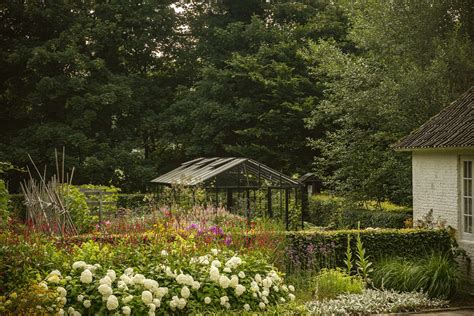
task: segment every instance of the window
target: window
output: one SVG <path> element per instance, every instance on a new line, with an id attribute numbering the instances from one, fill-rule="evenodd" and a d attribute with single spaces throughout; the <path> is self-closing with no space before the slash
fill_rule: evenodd
<path id="1" fill-rule="evenodd" d="M 463 232 L 471 234 L 473 233 L 473 180 L 473 160 L 463 160 L 463 172 L 462 195 L 462 202 L 463 224 Z"/>

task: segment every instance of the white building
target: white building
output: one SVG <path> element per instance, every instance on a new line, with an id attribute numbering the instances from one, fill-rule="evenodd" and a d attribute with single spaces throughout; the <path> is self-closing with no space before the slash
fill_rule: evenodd
<path id="1" fill-rule="evenodd" d="M 456 230 L 456 235 L 459 245 L 466 250 L 471 258 L 474 259 L 473 181 L 474 151 L 474 85 L 458 99 L 446 107 L 439 113 L 394 146 L 397 151 L 412 151 L 413 203 L 413 215 L 415 221 L 432 210 L 434 219 L 440 218 L 446 220 L 446 223 Z"/>

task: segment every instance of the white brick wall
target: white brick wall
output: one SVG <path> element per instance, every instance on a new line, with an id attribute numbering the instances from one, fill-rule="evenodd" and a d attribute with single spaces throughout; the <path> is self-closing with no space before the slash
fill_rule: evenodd
<path id="1" fill-rule="evenodd" d="M 459 209 L 458 205 L 459 201 L 458 193 L 459 179 L 458 181 L 459 169 L 458 154 L 452 153 L 413 152 L 412 158 L 413 186 L 413 210 L 414 220 L 419 219 L 433 208 L 433 215 L 436 220 L 439 217 L 446 220 L 447 224 L 458 230 L 458 215 Z"/>
<path id="2" fill-rule="evenodd" d="M 472 260 L 470 271 L 471 276 L 474 280 L 474 240 L 463 239 L 460 233 L 462 228 L 459 222 L 461 217 L 460 214 L 461 175 L 460 167 L 461 169 L 460 157 L 467 155 L 471 156 L 474 155 L 474 151 L 470 150 L 463 150 L 459 152 L 454 151 L 448 152 L 419 152 L 413 151 L 412 156 L 413 190 L 413 214 L 414 220 L 419 219 L 426 214 L 432 209 L 435 220 L 439 218 L 446 220 L 447 224 L 456 229 L 456 238 L 460 247 L 464 249 Z"/>

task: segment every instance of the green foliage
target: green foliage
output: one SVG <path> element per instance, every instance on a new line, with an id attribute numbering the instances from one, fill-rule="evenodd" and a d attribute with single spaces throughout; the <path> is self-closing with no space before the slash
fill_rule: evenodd
<path id="1" fill-rule="evenodd" d="M 331 299 L 336 298 L 338 295 L 351 293 L 352 294 L 361 294 L 364 288 L 364 283 L 362 279 L 358 277 L 351 276 L 340 269 L 324 269 L 314 278 L 315 290 L 315 295 L 318 300 Z"/>
<path id="2" fill-rule="evenodd" d="M 9 212 L 11 216 L 21 220 L 25 220 L 26 218 L 26 207 L 24 203 L 25 202 L 23 194 L 10 194 Z"/>
<path id="3" fill-rule="evenodd" d="M 8 191 L 5 184 L 4 180 L 0 179 L 0 228 L 5 225 L 8 219 L 9 215 L 9 202 L 10 200 Z"/>
<path id="4" fill-rule="evenodd" d="M 373 207 L 372 203 L 366 203 L 365 208 L 355 203 L 352 203 L 343 198 L 324 195 L 314 195 L 309 199 L 308 221 L 318 226 L 326 226 L 332 228 L 357 228 L 357 224 L 360 223 L 360 227 L 365 228 L 369 227 L 392 228 L 405 228 L 404 222 L 411 217 L 411 212 L 408 208 L 399 206 L 386 202 L 379 204 L 382 209 Z"/>
<path id="5" fill-rule="evenodd" d="M 79 261 L 94 262 L 109 267 L 114 267 L 114 256 L 117 255 L 121 251 L 126 251 L 126 249 L 122 247 L 118 247 L 115 249 L 111 246 L 106 244 L 98 243 L 91 240 L 88 240 L 79 246 L 74 246 L 73 250 L 73 254 L 72 261 Z"/>
<path id="6" fill-rule="evenodd" d="M 17 235 L 8 231 L 3 231 L 0 235 L 0 265 L 0 293 L 7 293 L 15 289 L 26 287 L 31 281 L 39 281 L 44 277 L 46 272 L 57 267 L 63 267 L 67 266 L 70 258 L 68 254 L 55 246 L 54 241 L 37 234 L 26 236 Z"/>
<path id="7" fill-rule="evenodd" d="M 84 185 L 80 185 L 79 188 L 81 190 L 87 190 L 100 191 L 105 192 L 111 194 L 103 194 L 101 199 L 104 202 L 107 202 L 102 205 L 103 215 L 109 215 L 116 212 L 117 208 L 118 195 L 120 191 L 120 189 L 116 187 L 112 186 L 100 185 L 86 184 Z M 87 200 L 98 203 L 100 200 L 100 195 L 98 192 L 97 194 L 87 195 L 86 194 Z M 95 205 L 89 208 L 94 214 L 98 214 L 99 205 Z"/>
<path id="8" fill-rule="evenodd" d="M 153 308 L 168 314 L 178 312 L 196 313 L 217 310 L 241 310 L 248 303 L 248 310 L 257 311 L 295 299 L 293 286 L 286 285 L 280 274 L 261 256 L 256 253 L 252 255 L 241 255 L 233 252 L 216 249 L 206 253 L 188 253 L 182 249 L 176 248 L 169 252 L 158 248 L 154 255 L 150 257 L 144 266 L 136 264 L 120 268 L 107 264 L 105 259 L 102 264 L 88 264 L 83 261 L 77 261 L 72 264 L 72 268 L 53 271 L 47 276 L 44 282 L 50 287 L 55 287 L 59 284 L 66 290 L 63 295 L 68 299 L 59 305 L 64 309 L 74 308 L 82 313 L 86 312 L 108 314 L 124 306 L 129 306 L 135 313 L 142 314 Z M 84 245 L 81 255 L 89 256 L 102 250 L 92 242 Z M 103 294 L 104 287 L 108 287 L 118 301 L 114 304 L 106 303 L 110 295 Z M 150 302 L 146 303 L 144 291 L 149 291 Z M 254 291 L 261 294 L 266 298 L 253 297 Z M 178 307 L 170 302 L 175 301 L 181 297 Z M 87 307 L 82 303 L 88 299 L 92 304 Z M 127 301 L 122 300 L 130 295 L 134 295 Z M 149 306 L 153 298 L 158 299 L 153 302 L 154 306 Z M 84 300 L 78 300 L 77 295 L 82 295 Z M 204 300 L 207 296 L 210 300 L 207 305 Z M 84 278 L 85 273 L 89 273 L 89 279 Z M 156 259 L 161 263 L 157 269 Z M 224 271 L 224 267 L 230 269 L 234 271 Z"/>
<path id="9" fill-rule="evenodd" d="M 98 217 L 91 214 L 87 204 L 87 199 L 84 193 L 81 192 L 76 186 L 64 184 L 60 189 L 64 199 L 66 209 L 69 211 L 71 218 L 77 229 L 79 233 L 83 233 L 88 232 L 92 230 L 94 224 L 98 223 Z"/>
<path id="10" fill-rule="evenodd" d="M 150 3 L 118 3 L 73 2 L 52 4 L 39 2 L 27 4 L 18 2 L 11 2 L 2 7 L 3 18 L 9 21 L 9 31 L 3 26 L 0 66 L 3 70 L 0 91 L 2 106 L 0 110 L 0 160 L 8 159 L 16 165 L 22 166 L 28 163 L 27 153 L 31 154 L 40 165 L 54 166 L 54 158 L 51 154 L 51 148 L 67 147 L 66 163 L 77 167 L 75 178 L 79 183 L 110 183 L 121 186 L 129 191 L 146 187 L 155 164 L 172 159 L 166 157 L 172 150 L 157 139 L 159 124 L 158 116 L 165 104 L 170 102 L 177 84 L 186 82 L 179 73 L 182 61 L 172 57 L 174 50 L 187 37 L 179 36 L 174 32 L 180 22 L 175 11 L 168 6 L 175 1 L 161 1 Z M 158 157 L 151 157 L 153 151 L 163 153 Z"/>
<path id="11" fill-rule="evenodd" d="M 347 248 L 346 250 L 344 262 L 346 266 L 346 271 L 348 275 L 351 275 L 352 271 L 353 263 L 352 255 L 351 242 L 351 235 L 347 235 Z"/>
<path id="12" fill-rule="evenodd" d="M 242 155 L 257 159 L 276 168 L 291 172 L 304 171 L 311 162 L 314 152 L 306 144 L 306 137 L 320 134 L 319 128 L 305 129 L 304 120 L 311 112 L 312 101 L 321 97 L 321 88 L 307 73 L 304 59 L 297 53 L 308 38 L 315 40 L 332 38 L 345 43 L 348 21 L 341 7 L 327 0 L 311 0 L 304 3 L 290 2 L 231 1 L 182 3 L 168 0 L 156 2 L 102 3 L 89 2 L 52 4 L 44 3 L 8 3 L 2 8 L 3 17 L 10 27 L 3 32 L 0 66 L 3 70 L 0 91 L 3 106 L 0 110 L 0 159 L 7 158 L 22 166 L 28 163 L 27 152 L 41 165 L 55 166 L 51 148 L 67 146 L 66 164 L 76 166 L 76 183 L 112 184 L 130 193 L 150 189 L 149 180 L 158 173 L 169 170 L 181 161 L 198 156 Z M 173 10 L 172 5 L 183 10 Z"/>
<path id="13" fill-rule="evenodd" d="M 287 173 L 305 172 L 316 157 L 316 168 L 328 189 L 357 201 L 372 200 L 379 204 L 386 199 L 409 206 L 411 193 L 409 156 L 394 154 L 389 145 L 417 127 L 468 88 L 474 80 L 472 9 L 468 1 L 419 1 L 407 3 L 392 1 L 334 1 L 324 0 L 292 1 L 226 1 L 185 3 L 167 0 L 155 2 L 106 2 L 29 3 L 10 1 L 1 8 L 3 21 L 0 61 L 1 76 L 0 85 L 0 160 L 8 159 L 20 167 L 29 163 L 27 152 L 41 165 L 55 166 L 51 148 L 67 147 L 66 165 L 76 166 L 75 183 L 111 184 L 127 192 L 150 190 L 149 180 L 185 160 L 199 156 L 244 156 L 257 159 Z M 334 213 L 330 219 L 316 218 L 315 222 L 339 223 L 341 219 L 355 214 Z M 23 175 L 12 173 L 9 177 L 10 192 L 16 192 Z M 386 222 L 394 223 L 381 216 L 375 224 Z"/>
<path id="14" fill-rule="evenodd" d="M 133 209 L 137 209 L 145 205 L 146 204 L 144 200 L 145 198 L 145 194 L 119 194 L 117 200 L 117 208 Z"/>
<path id="15" fill-rule="evenodd" d="M 327 226 L 332 228 L 336 228 L 341 226 L 341 224 L 344 206 L 346 204 L 344 199 L 325 195 L 313 195 L 309 197 L 308 216 L 308 221 L 318 226 Z"/>
<path id="16" fill-rule="evenodd" d="M 357 270 L 357 275 L 358 275 L 368 284 L 372 283 L 369 277 L 373 270 L 371 267 L 373 263 L 369 261 L 368 256 L 362 242 L 359 231 L 360 227 L 358 227 L 358 232 L 356 236 L 356 258 L 355 263 Z"/>
<path id="17" fill-rule="evenodd" d="M 412 218 L 411 212 L 409 213 L 396 212 L 374 211 L 370 211 L 361 209 L 363 210 L 350 210 L 344 211 L 343 221 L 341 226 L 348 228 L 356 228 L 357 223 L 361 223 L 362 228 L 374 227 L 385 228 L 405 228 L 405 221 Z"/>
<path id="18" fill-rule="evenodd" d="M 421 259 L 413 259 L 393 258 L 384 260 L 378 263 L 373 276 L 374 284 L 377 286 L 400 291 L 421 291 L 432 297 L 450 298 L 459 292 L 463 278 L 461 271 L 457 263 L 450 256 L 434 253 Z"/>
<path id="19" fill-rule="evenodd" d="M 324 100 L 315 106 L 307 121 L 310 127 L 325 125 L 324 137 L 314 137 L 310 144 L 321 153 L 316 158 L 316 169 L 328 188 L 355 201 L 375 200 L 382 201 L 386 199 L 409 206 L 411 194 L 411 166 L 409 156 L 397 154 L 389 147 L 400 138 L 408 134 L 469 88 L 474 80 L 474 46 L 471 23 L 474 12 L 468 1 L 420 1 L 405 3 L 394 1 L 342 1 L 351 25 L 347 38 L 359 49 L 347 52 L 337 41 L 317 41 L 310 43 L 309 49 L 302 49 L 302 54 L 310 65 L 308 70 L 325 89 Z M 455 19 L 449 12 L 457 12 Z"/>
<path id="20" fill-rule="evenodd" d="M 358 234 L 360 234 L 360 238 L 363 243 L 365 253 L 369 254 L 373 262 L 388 257 L 403 257 L 412 258 L 435 251 L 446 253 L 451 251 L 452 240 L 449 233 L 445 230 L 399 229 L 401 230 L 389 229 L 369 229 L 359 231 L 355 230 L 319 231 L 311 231 L 289 232 L 286 234 L 287 238 L 288 250 L 291 254 L 291 260 L 303 262 L 307 261 L 311 255 L 307 249 L 331 249 L 331 256 L 334 256 L 333 261 L 334 266 L 345 267 L 345 263 L 347 247 L 347 235 L 351 235 L 351 248 L 354 254 L 357 248 L 356 239 Z"/>

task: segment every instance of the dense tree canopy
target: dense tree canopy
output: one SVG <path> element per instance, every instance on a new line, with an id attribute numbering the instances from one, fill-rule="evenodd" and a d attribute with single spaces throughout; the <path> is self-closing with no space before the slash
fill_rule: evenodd
<path id="1" fill-rule="evenodd" d="M 251 157 L 289 174 L 317 171 L 325 181 L 326 188 L 357 199 L 387 199 L 408 204 L 410 200 L 409 156 L 392 152 L 389 146 L 454 99 L 474 82 L 474 9 L 471 1 L 372 1 L 322 0 L 290 1 L 230 0 L 183 3 L 179 1 L 116 0 L 104 2 L 73 1 L 48 3 L 43 1 L 9 2 L 0 5 L 0 161 L 9 161 L 20 167 L 28 163 L 28 152 L 41 164 L 54 165 L 54 148 L 66 147 L 68 165 L 77 167 L 75 182 L 119 185 L 126 192 L 145 190 L 150 179 L 185 160 L 201 156 L 242 156 Z M 9 176 L 12 189 L 21 177 L 16 173 Z"/>
<path id="2" fill-rule="evenodd" d="M 388 198 L 394 201 L 408 203 L 411 195 L 411 177 L 409 155 L 394 153 L 390 146 L 400 138 L 419 126 L 456 98 L 474 83 L 474 59 L 473 6 L 471 1 L 426 1 L 407 2 L 398 1 L 366 1 L 345 7 L 352 23 L 348 37 L 358 49 L 355 53 L 346 53 L 333 41 L 314 42 L 302 53 L 311 64 L 310 68 L 314 76 L 323 78 L 326 94 L 324 100 L 314 107 L 312 115 L 308 119 L 308 126 L 326 125 L 325 136 L 311 141 L 321 154 L 316 158 L 317 169 L 329 187 L 343 194 L 348 194 L 359 200 L 371 199 L 380 200 Z"/>

